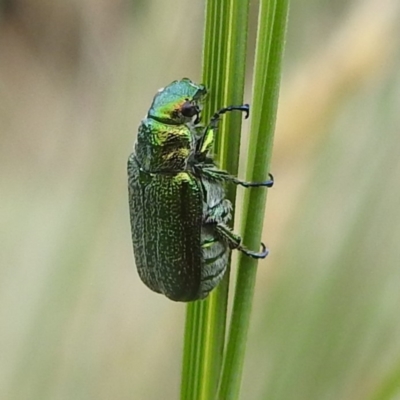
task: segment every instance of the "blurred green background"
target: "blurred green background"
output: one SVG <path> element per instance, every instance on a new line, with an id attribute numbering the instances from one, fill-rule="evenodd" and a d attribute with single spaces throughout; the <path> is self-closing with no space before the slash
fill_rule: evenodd
<path id="1" fill-rule="evenodd" d="M 139 399 L 173 399 L 178 397 L 185 307 L 149 291 L 139 280 L 133 262 L 127 200 L 126 161 L 135 139 L 137 127 L 158 88 L 184 76 L 200 81 L 204 5 L 202 1 L 86 0 L 75 1 L 1 0 L 0 9 L 0 399 L 22 400 Z M 363 0 L 343 1 L 309 0 L 292 3 L 272 169 L 277 183 L 269 195 L 263 240 L 269 245 L 272 254 L 260 264 L 242 393 L 242 399 L 296 400 L 331 399 L 400 399 L 400 2 L 396 0 Z M 249 52 L 253 54 L 257 7 L 252 2 Z M 244 100 L 252 98 L 249 86 Z M 240 161 L 245 165 L 246 151 Z M 249 61 L 249 83 L 252 67 Z"/>

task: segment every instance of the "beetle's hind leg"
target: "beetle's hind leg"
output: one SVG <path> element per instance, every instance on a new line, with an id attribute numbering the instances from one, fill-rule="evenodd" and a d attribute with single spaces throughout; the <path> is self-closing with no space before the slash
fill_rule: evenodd
<path id="1" fill-rule="evenodd" d="M 242 245 L 242 238 L 237 234 L 232 231 L 228 226 L 223 223 L 218 223 L 215 228 L 218 235 L 226 241 L 231 249 L 236 249 L 240 251 L 250 257 L 257 259 L 264 259 L 269 253 L 269 251 L 262 242 L 261 244 L 262 250 L 261 252 L 256 252 L 248 249 Z"/>

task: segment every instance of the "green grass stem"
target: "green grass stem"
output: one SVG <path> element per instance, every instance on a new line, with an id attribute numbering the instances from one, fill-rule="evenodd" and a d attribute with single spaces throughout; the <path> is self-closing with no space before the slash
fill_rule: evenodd
<path id="1" fill-rule="evenodd" d="M 271 1 L 261 0 L 260 4 L 253 89 L 252 113 L 247 168 L 247 180 L 252 181 L 264 181 L 267 177 L 271 158 L 279 91 L 282 59 L 286 30 L 289 0 Z M 239 396 L 252 303 L 256 274 L 257 261 L 248 257 L 240 255 L 236 287 L 228 342 L 223 367 L 218 399 L 237 399 Z M 262 189 L 251 189 L 246 192 L 244 203 L 243 226 L 243 234 L 244 243 L 250 248 L 258 248 L 263 227 L 263 220 L 266 198 L 266 191 Z"/>
<path id="2" fill-rule="evenodd" d="M 203 59 L 203 82 L 211 91 L 203 115 L 204 121 L 208 121 L 214 112 L 223 106 L 242 104 L 245 78 L 247 36 L 248 32 L 249 1 L 233 0 L 208 0 L 206 7 Z M 229 269 L 222 283 L 210 295 L 206 300 L 189 304 L 187 308 L 181 392 L 181 400 L 207 400 L 215 398 L 222 369 L 226 330 Z M 249 158 L 256 161 L 254 165 L 249 165 L 251 172 L 249 178 L 253 177 L 255 168 L 264 162 L 265 166 L 254 174 L 264 180 L 268 170 L 266 162 L 270 157 L 279 83 L 282 48 L 286 22 L 287 2 L 282 2 L 286 7 L 277 6 L 275 2 L 262 2 L 260 16 L 255 75 L 256 79 L 253 99 L 252 142 Z M 239 159 L 241 127 L 243 115 L 239 113 L 231 113 L 224 117 L 219 128 L 215 143 L 216 158 L 221 168 L 237 175 Z M 238 363 L 243 363 L 244 345 L 240 347 L 242 353 L 236 354 L 232 349 L 234 336 L 230 333 L 230 345 L 228 354 L 236 362 L 234 366 L 224 361 L 224 379 L 220 388 L 220 399 L 228 393 L 239 393 L 241 368 Z M 227 187 L 227 197 L 235 204 L 235 187 Z M 246 334 L 249 320 L 248 314 L 243 322 L 240 337 Z M 256 192 L 262 195 L 256 203 L 265 202 L 265 195 L 263 190 Z M 267 131 L 258 132 L 260 126 L 268 126 Z M 257 216 L 257 221 L 264 208 L 263 203 Z M 259 238 L 262 228 L 261 223 L 257 229 Z M 272 35 L 279 38 L 276 43 L 271 40 Z M 230 377 L 239 378 L 238 382 L 232 382 Z M 282 18 L 275 21 L 275 16 Z M 250 246 L 252 241 L 248 237 Z"/>

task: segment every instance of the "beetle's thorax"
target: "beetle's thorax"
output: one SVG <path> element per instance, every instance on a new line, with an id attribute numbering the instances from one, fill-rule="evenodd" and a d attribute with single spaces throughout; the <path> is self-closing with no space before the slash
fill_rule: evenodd
<path id="1" fill-rule="evenodd" d="M 170 173 L 182 171 L 187 169 L 188 160 L 194 150 L 195 144 L 195 138 L 191 129 L 190 124 L 172 125 L 155 120 L 154 118 L 149 117 L 143 120 L 139 128 L 137 142 L 135 148 L 136 158 L 142 169 L 149 172 L 165 172 Z"/>

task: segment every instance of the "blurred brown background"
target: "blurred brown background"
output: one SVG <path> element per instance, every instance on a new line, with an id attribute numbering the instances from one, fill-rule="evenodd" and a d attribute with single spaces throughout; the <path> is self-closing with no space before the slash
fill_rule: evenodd
<path id="1" fill-rule="evenodd" d="M 140 120 L 145 114 L 157 89 L 173 80 L 185 76 L 200 81 L 204 2 L 200 1 L 86 0 L 77 1 L 1 0 L 0 11 L 0 399 L 58 399 L 173 399 L 178 397 L 185 307 L 152 293 L 140 281 L 134 268 L 128 215 L 126 165 Z M 338 1 L 308 0 L 292 4 L 272 171 L 277 182 L 268 199 L 264 238 L 272 253 L 260 266 L 242 393 L 242 399 L 399 399 L 400 393 L 400 1 L 396 0 L 368 0 Z M 249 52 L 253 53 L 257 3 L 253 3 Z M 245 101 L 250 101 L 250 84 Z"/>

